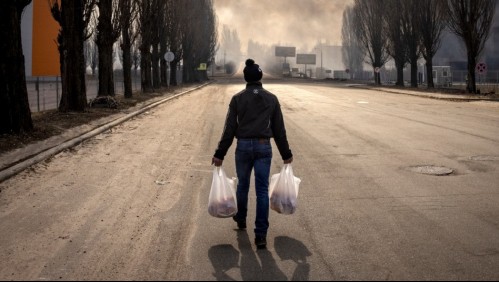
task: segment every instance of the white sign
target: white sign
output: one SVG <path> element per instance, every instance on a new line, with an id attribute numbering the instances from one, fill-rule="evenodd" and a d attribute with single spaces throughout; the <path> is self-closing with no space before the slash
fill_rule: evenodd
<path id="1" fill-rule="evenodd" d="M 167 51 L 169 52 L 165 53 L 164 57 L 167 62 L 169 62 L 173 61 L 175 57 L 173 53 L 174 52 Z"/>
<path id="2" fill-rule="evenodd" d="M 378 67 L 376 67 L 374 71 L 377 73 L 381 72 L 380 71 L 380 68 Z"/>
<path id="3" fill-rule="evenodd" d="M 476 70 L 477 70 L 479 74 L 482 74 L 486 72 L 487 71 L 487 67 L 485 63 L 481 62 L 482 63 L 478 63 L 476 66 Z"/>

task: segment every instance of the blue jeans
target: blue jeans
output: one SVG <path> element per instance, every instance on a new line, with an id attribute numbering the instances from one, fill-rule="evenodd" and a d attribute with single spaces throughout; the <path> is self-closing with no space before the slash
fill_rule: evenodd
<path id="1" fill-rule="evenodd" d="M 272 148 L 269 139 L 238 139 L 235 155 L 236 171 L 238 180 L 236 196 L 237 198 L 238 211 L 235 217 L 236 220 L 245 220 L 247 216 L 248 196 L 250 183 L 250 179 L 253 168 L 254 170 L 256 199 L 256 212 L 255 227 L 254 231 L 256 236 L 266 236 L 269 225 L 268 216 L 269 218 L 269 179 L 272 156 Z"/>

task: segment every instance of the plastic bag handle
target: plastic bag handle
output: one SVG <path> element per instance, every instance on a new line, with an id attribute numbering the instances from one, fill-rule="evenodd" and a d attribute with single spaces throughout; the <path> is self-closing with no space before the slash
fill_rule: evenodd
<path id="1" fill-rule="evenodd" d="M 222 166 L 215 166 L 216 173 L 217 173 L 219 177 L 220 177 L 224 176 L 224 172 L 223 171 Z"/>
<path id="2" fill-rule="evenodd" d="M 293 172 L 291 164 L 284 164 L 284 165 L 283 169 L 286 174 L 293 174 Z"/>

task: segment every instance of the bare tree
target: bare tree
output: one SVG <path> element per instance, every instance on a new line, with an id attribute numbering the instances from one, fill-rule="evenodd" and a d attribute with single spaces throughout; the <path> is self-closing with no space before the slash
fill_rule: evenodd
<path id="1" fill-rule="evenodd" d="M 390 56 L 394 59 L 397 75 L 396 85 L 400 86 L 404 86 L 404 69 L 407 64 L 408 60 L 408 51 L 407 45 L 405 39 L 403 26 L 405 25 L 404 21 L 405 19 L 402 15 L 402 10 L 404 6 L 402 5 L 402 1 L 398 0 L 386 0 L 387 12 L 388 10 L 390 15 L 385 17 L 386 25 L 386 29 L 388 40 L 389 38 L 387 51 Z"/>
<path id="2" fill-rule="evenodd" d="M 182 10 L 183 20 L 182 37 L 183 61 L 183 82 L 194 82 L 196 79 L 196 69 L 198 65 L 196 62 L 199 62 L 195 52 L 195 46 L 201 43 L 196 41 L 198 39 L 195 35 L 196 29 L 200 24 L 199 18 L 200 18 L 199 8 L 199 4 L 202 4 L 203 0 L 199 1 L 195 0 L 183 0 L 181 5 L 183 6 Z"/>
<path id="3" fill-rule="evenodd" d="M 97 3 L 99 11 L 99 15 L 97 27 L 96 43 L 99 51 L 99 74 L 98 72 L 99 82 L 98 96 L 115 96 L 113 66 L 113 45 L 117 40 L 121 32 L 120 17 L 121 10 L 119 7 L 120 2 L 117 0 L 99 0 Z"/>
<path id="4" fill-rule="evenodd" d="M 25 7 L 31 3 L 31 0 L 4 0 L 0 2 L 0 36 L 2 39 L 0 43 L 0 134 L 28 132 L 33 129 L 33 124 L 28 99 L 28 95 L 26 86 L 25 67 L 24 55 L 22 50 L 21 31 L 21 16 Z"/>
<path id="5" fill-rule="evenodd" d="M 152 50 L 151 59 L 153 87 L 158 90 L 161 86 L 161 75 L 160 64 L 161 58 L 160 49 L 160 45 L 162 37 L 165 27 L 165 17 L 166 1 L 158 1 L 154 3 L 156 5 L 154 9 L 154 16 L 152 20 L 151 42 Z"/>
<path id="6" fill-rule="evenodd" d="M 134 74 L 137 78 L 138 74 L 138 71 L 141 63 L 140 52 L 140 33 L 137 33 L 137 40 L 132 43 L 131 47 L 131 51 L 132 57 L 131 55 L 132 61 L 132 63 L 134 71 Z"/>
<path id="7" fill-rule="evenodd" d="M 174 54 L 174 60 L 170 62 L 170 85 L 177 85 L 177 70 L 179 62 L 182 60 L 183 56 L 182 42 L 184 33 L 182 32 L 182 28 L 184 24 L 185 13 L 184 9 L 187 8 L 185 5 L 181 5 L 175 0 L 166 0 L 166 28 L 165 32 L 167 44 L 169 51 Z"/>
<path id="8" fill-rule="evenodd" d="M 184 53 L 183 60 L 183 82 L 197 82 L 197 68 L 199 65 L 200 61 L 196 52 L 196 48 L 203 43 L 198 41 L 200 39 L 196 35 L 197 27 L 201 26 L 201 7 L 204 3 L 204 0 L 199 1 L 197 0 L 186 0 L 182 2 L 184 19 L 182 19 L 183 24 L 182 33 L 183 33 L 182 40 L 182 48 Z"/>
<path id="9" fill-rule="evenodd" d="M 69 111 L 84 111 L 86 107 L 87 103 L 85 80 L 85 62 L 83 48 L 84 42 L 90 35 L 87 28 L 90 21 L 95 4 L 95 0 L 83 0 L 79 1 L 65 0 L 60 0 L 60 6 L 58 0 L 49 0 L 52 14 L 55 20 L 60 24 L 60 28 L 58 36 L 58 47 L 60 55 L 61 78 L 62 86 L 61 100 L 59 104 L 59 110 L 64 112 Z"/>
<path id="10" fill-rule="evenodd" d="M 242 61 L 241 46 L 241 42 L 237 30 L 232 30 L 228 25 L 223 25 L 222 28 L 220 51 L 223 51 L 223 55 L 225 56 L 226 62 L 230 61 L 237 62 Z M 250 58 L 256 58 L 255 56 Z"/>
<path id="11" fill-rule="evenodd" d="M 161 87 L 168 87 L 168 74 L 167 76 L 168 68 L 168 63 L 165 58 L 165 54 L 169 51 L 168 42 L 168 34 L 167 34 L 169 27 L 170 21 L 168 18 L 169 13 L 165 10 L 169 8 L 168 6 L 168 1 L 164 1 L 162 4 L 162 9 L 164 9 L 163 13 L 160 16 L 161 20 L 160 21 L 159 47 L 160 79 L 161 83 Z"/>
<path id="12" fill-rule="evenodd" d="M 139 6 L 138 14 L 139 16 L 138 24 L 139 28 L 141 42 L 140 43 L 140 59 L 141 81 L 142 92 L 149 93 L 154 91 L 152 75 L 152 57 L 151 50 L 153 43 L 153 37 L 155 34 L 155 27 L 154 29 L 155 19 L 157 16 L 156 9 L 160 0 L 141 0 Z"/>
<path id="13" fill-rule="evenodd" d="M 467 88 L 469 92 L 476 93 L 476 78 L 475 67 L 487 40 L 495 11 L 496 0 L 448 0 L 449 10 L 449 17 L 448 22 L 450 30 L 463 40 L 466 46 L 468 63 L 468 81 Z"/>
<path id="14" fill-rule="evenodd" d="M 387 61 L 389 56 L 387 52 L 388 42 L 384 28 L 385 2 L 384 0 L 378 0 L 374 1 L 370 0 L 354 0 L 353 12 L 356 29 L 356 35 L 364 54 L 365 54 L 374 70 L 377 68 L 381 68 Z M 380 76 L 379 72 L 374 72 L 375 84 L 381 84 Z"/>
<path id="15" fill-rule="evenodd" d="M 120 15 L 121 35 L 121 42 L 120 46 L 122 50 L 123 71 L 124 85 L 124 98 L 130 98 L 133 96 L 132 85 L 132 78 L 131 74 L 132 62 L 132 45 L 136 38 L 137 32 L 133 25 L 137 16 L 137 8 L 138 2 L 135 0 L 120 0 L 119 10 L 121 9 Z"/>
<path id="16" fill-rule="evenodd" d="M 216 18 L 211 0 L 186 0 L 182 2 L 186 16 L 184 24 L 182 43 L 184 53 L 183 62 L 184 60 L 183 78 L 185 82 L 195 82 L 207 79 L 206 71 L 199 73 L 197 69 L 201 63 L 207 63 L 211 61 L 215 53 L 217 36 L 216 29 Z"/>
<path id="17" fill-rule="evenodd" d="M 96 45 L 94 40 L 91 38 L 87 40 L 86 40 L 84 44 L 84 49 L 85 65 L 89 67 L 91 67 L 90 68 L 92 72 L 92 76 L 95 76 L 95 74 L 98 64 L 98 49 Z"/>
<path id="18" fill-rule="evenodd" d="M 363 70 L 363 61 L 364 61 L 357 37 L 355 35 L 355 28 L 353 20 L 353 8 L 350 6 L 345 9 L 343 13 L 342 36 L 342 59 L 344 64 L 350 72 L 350 77 L 355 79 L 355 73 Z"/>
<path id="19" fill-rule="evenodd" d="M 205 49 L 204 47 L 201 57 L 201 61 L 207 63 L 207 67 L 209 68 L 211 64 L 215 63 L 214 59 L 219 47 L 218 44 L 218 34 L 217 30 L 218 24 L 218 20 L 215 13 L 212 0 L 209 1 L 208 9 L 206 11 L 205 18 L 206 24 L 204 32 L 202 34 L 203 39 L 207 44 Z M 202 73 L 206 81 L 208 78 L 206 69 Z M 239 57 L 241 54 L 239 51 Z"/>
<path id="20" fill-rule="evenodd" d="M 422 43 L 421 49 L 424 60 L 425 58 L 426 64 L 427 84 L 428 88 L 434 88 L 433 73 L 433 58 L 441 45 L 441 40 L 442 32 L 446 26 L 447 22 L 447 11 L 448 7 L 446 1 L 438 0 L 419 0 L 419 9 L 416 11 L 418 19 Z"/>
<path id="21" fill-rule="evenodd" d="M 411 87 L 418 87 L 418 61 L 421 55 L 421 28 L 420 28 L 416 11 L 420 10 L 420 0 L 405 0 L 400 2 L 402 7 L 400 11 L 402 15 L 402 30 L 407 50 L 408 59 L 411 66 Z"/>

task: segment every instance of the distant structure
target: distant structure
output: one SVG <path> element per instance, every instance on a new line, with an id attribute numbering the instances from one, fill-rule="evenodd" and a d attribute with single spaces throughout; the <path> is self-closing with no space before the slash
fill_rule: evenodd
<path id="1" fill-rule="evenodd" d="M 276 46 L 275 49 L 275 56 L 278 57 L 284 57 L 284 61 L 282 65 L 282 74 L 285 76 L 291 76 L 291 70 L 290 65 L 287 61 L 287 57 L 295 57 L 296 55 L 296 47 L 295 47 Z"/>

